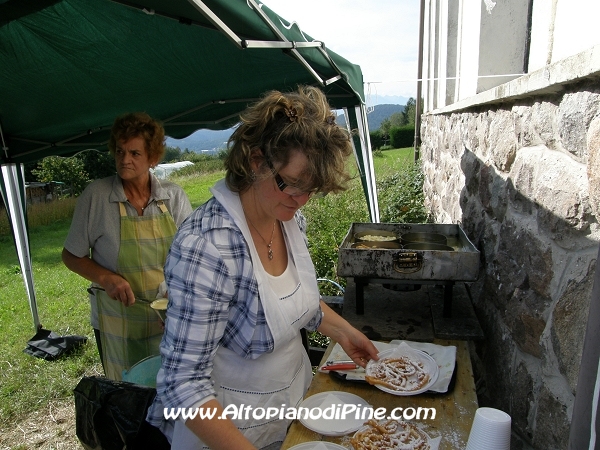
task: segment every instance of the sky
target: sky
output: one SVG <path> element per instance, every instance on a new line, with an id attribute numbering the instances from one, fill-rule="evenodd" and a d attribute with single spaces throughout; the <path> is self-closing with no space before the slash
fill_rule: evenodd
<path id="1" fill-rule="evenodd" d="M 365 85 L 364 89 L 368 104 L 379 104 L 378 97 L 391 96 L 416 97 L 417 81 L 417 57 L 418 49 L 420 0 L 260 0 L 287 21 L 295 21 L 304 32 L 316 40 L 323 41 L 327 47 L 361 68 Z"/>

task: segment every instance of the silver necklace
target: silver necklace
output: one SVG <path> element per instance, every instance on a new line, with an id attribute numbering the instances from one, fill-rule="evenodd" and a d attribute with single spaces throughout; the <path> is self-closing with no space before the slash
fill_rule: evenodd
<path id="1" fill-rule="evenodd" d="M 252 222 L 249 218 L 245 211 L 245 210 L 242 204 L 242 207 L 247 220 L 250 224 L 255 230 L 261 238 L 266 246 L 267 246 L 268 252 L 268 259 L 271 260 L 273 259 L 273 253 L 272 246 L 274 235 L 276 220 L 273 222 L 273 226 L 271 236 L 269 243 L 265 240 L 257 228 Z"/>
<path id="2" fill-rule="evenodd" d="M 142 212 L 147 208 L 150 201 L 151 192 L 147 194 L 147 199 L 144 203 L 143 199 L 141 203 L 135 202 L 133 200 L 134 196 L 132 194 L 131 196 L 127 195 L 127 192 L 124 187 L 124 191 L 127 199 L 132 206 L 137 209 L 138 206 L 135 205 L 139 205 L 140 208 Z M 141 198 L 146 198 L 146 196 L 145 196 Z"/>
<path id="3" fill-rule="evenodd" d="M 145 206 L 140 206 L 142 212 L 147 208 L 150 201 L 149 199 L 148 199 L 145 204 Z M 133 201 L 132 201 L 128 199 L 129 203 L 136 207 L 136 206 Z M 142 201 L 142 205 L 144 204 Z"/>

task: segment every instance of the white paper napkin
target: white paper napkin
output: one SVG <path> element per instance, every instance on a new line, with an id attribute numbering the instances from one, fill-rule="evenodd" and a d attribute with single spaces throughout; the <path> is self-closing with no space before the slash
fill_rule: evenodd
<path id="1" fill-rule="evenodd" d="M 398 340 L 394 340 L 389 343 L 374 341 L 372 342 L 380 352 L 401 344 L 405 343 L 412 348 L 426 352 L 437 362 L 440 371 L 436 383 L 429 388 L 428 391 L 438 392 L 443 393 L 448 391 L 449 384 L 453 374 L 456 362 L 456 346 L 443 346 L 431 343 Z M 346 380 L 364 381 L 365 377 L 365 372 L 363 368 L 345 371 L 336 371 L 342 374 L 346 374 Z M 341 361 L 350 359 L 339 344 L 336 343 L 331 352 L 328 360 L 335 361 Z M 328 372 L 320 367 L 318 371 L 324 373 Z"/>
<path id="2" fill-rule="evenodd" d="M 346 380 L 360 380 L 364 381 L 365 377 L 365 368 L 360 367 L 352 370 L 341 370 L 335 371 L 346 375 Z M 347 361 L 351 359 L 344 351 L 340 345 L 336 343 L 333 348 L 327 360 L 336 361 Z M 391 346 L 387 343 L 376 341 L 372 341 L 372 342 L 379 352 L 380 352 L 389 348 Z M 328 370 L 322 370 L 322 365 L 317 371 L 324 373 L 328 373 Z"/>
<path id="3" fill-rule="evenodd" d="M 156 300 L 157 299 L 165 298 L 165 294 L 167 294 L 167 288 L 166 281 L 164 281 L 159 284 L 159 286 L 158 291 L 156 296 Z"/>
<path id="4" fill-rule="evenodd" d="M 403 342 L 407 344 L 412 348 L 426 352 L 435 360 L 439 368 L 439 373 L 437 381 L 427 390 L 430 391 L 442 393 L 447 392 L 456 364 L 456 354 L 457 348 L 454 346 L 443 346 L 435 344 L 422 342 L 402 341 L 396 340 L 390 342 L 390 345 L 398 345 Z"/>
<path id="5" fill-rule="evenodd" d="M 403 341 L 398 345 L 390 347 L 394 350 L 390 353 L 390 357 L 397 357 L 408 354 L 415 354 L 414 349 L 410 346 L 404 341 Z"/>
<path id="6" fill-rule="evenodd" d="M 438 436 L 438 437 L 430 439 L 429 443 L 431 448 L 431 450 L 438 450 L 442 438 L 440 437 L 442 436 Z"/>

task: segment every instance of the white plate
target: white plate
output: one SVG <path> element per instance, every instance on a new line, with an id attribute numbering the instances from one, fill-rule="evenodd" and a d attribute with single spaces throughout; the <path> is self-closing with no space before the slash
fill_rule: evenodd
<path id="1" fill-rule="evenodd" d="M 342 436 L 354 432 L 363 426 L 365 420 L 360 415 L 357 420 L 354 412 L 347 414 L 345 419 L 326 419 L 322 417 L 315 419 L 305 416 L 299 408 L 300 422 L 307 428 L 317 433 L 329 436 Z M 363 408 L 371 408 L 371 406 L 362 398 L 353 394 L 341 391 L 326 391 L 306 398 L 298 407 L 310 409 L 317 408 L 329 415 L 330 407 L 335 404 L 337 409 L 341 411 L 344 405 L 355 405 L 362 411 Z M 331 403 L 332 398 L 328 399 L 330 395 L 338 399 Z"/>
<path id="2" fill-rule="evenodd" d="M 415 426 L 426 438 L 427 439 L 427 443 L 431 449 L 433 443 L 431 437 L 425 432 L 419 428 Z M 360 432 L 365 431 L 368 427 L 369 426 L 364 426 L 357 430 L 356 433 L 352 436 L 355 437 Z M 382 421 L 387 423 L 387 420 Z M 402 447 L 397 447 L 400 448 L 404 448 Z M 402 421 L 398 421 L 396 422 L 400 422 Z M 438 446 L 434 447 L 437 448 L 437 447 Z"/>
<path id="3" fill-rule="evenodd" d="M 323 444 L 327 450 L 348 450 L 342 446 L 337 444 L 324 441 L 310 441 L 312 442 L 307 442 L 295 445 L 288 450 L 313 450 L 319 444 Z"/>
<path id="4" fill-rule="evenodd" d="M 426 372 L 430 377 L 429 381 L 421 388 L 413 391 L 407 391 L 395 390 L 379 384 L 374 385 L 379 389 L 385 392 L 401 396 L 405 396 L 416 395 L 425 392 L 436 383 L 439 373 L 439 368 L 437 362 L 428 354 L 420 350 L 409 348 L 403 351 L 398 348 L 393 348 L 380 352 L 378 355 L 380 360 L 393 354 L 396 355 L 408 355 L 412 358 L 417 360 L 423 363 Z M 370 376 L 371 372 L 370 371 L 377 362 L 378 361 L 370 360 L 366 367 L 366 375 Z"/>

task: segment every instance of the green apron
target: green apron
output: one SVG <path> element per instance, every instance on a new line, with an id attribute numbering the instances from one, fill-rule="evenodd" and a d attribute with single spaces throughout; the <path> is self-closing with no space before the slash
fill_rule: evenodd
<path id="1" fill-rule="evenodd" d="M 116 271 L 128 281 L 136 298 L 155 300 L 159 286 L 164 279 L 163 269 L 169 248 L 176 232 L 176 225 L 171 215 L 162 201 L 158 201 L 157 206 L 161 209 L 162 214 L 150 216 L 127 216 L 124 202 L 120 204 L 120 246 Z M 129 370 L 133 365 L 146 357 L 159 354 L 159 346 L 163 332 L 162 321 L 148 303 L 137 302 L 127 308 L 120 302 L 110 298 L 104 291 L 98 291 L 96 296 L 98 305 L 99 323 L 103 353 L 103 364 L 106 377 L 115 380 L 121 380 L 123 370 Z"/>

